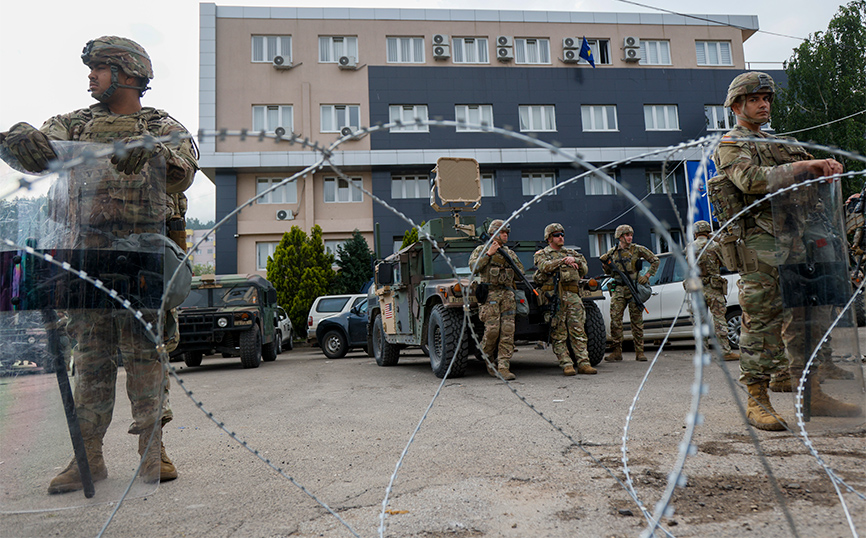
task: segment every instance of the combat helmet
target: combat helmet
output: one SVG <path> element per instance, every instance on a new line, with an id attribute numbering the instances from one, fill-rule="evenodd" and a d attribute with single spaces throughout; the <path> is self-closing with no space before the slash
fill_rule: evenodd
<path id="1" fill-rule="evenodd" d="M 703 220 L 699 220 L 694 223 L 694 231 L 695 235 L 704 234 L 709 234 L 712 232 L 712 228 L 711 224 L 707 221 Z"/>
<path id="2" fill-rule="evenodd" d="M 729 87 L 724 105 L 724 107 L 730 107 L 741 96 L 758 93 L 770 93 L 773 97 L 775 94 L 775 84 L 772 78 L 768 74 L 761 72 L 747 72 L 741 74 L 734 78 Z"/>
<path id="3" fill-rule="evenodd" d="M 562 225 L 558 223 L 551 223 L 545 227 L 544 232 L 544 241 L 548 241 L 550 237 L 553 233 L 560 232 L 564 233 L 564 229 Z"/>
<path id="4" fill-rule="evenodd" d="M 634 232 L 633 228 L 629 225 L 623 224 L 617 227 L 614 234 L 615 239 L 619 239 L 623 235 L 628 233 L 633 234 Z"/>
<path id="5" fill-rule="evenodd" d="M 491 222 L 488 228 L 488 234 L 492 235 L 500 233 L 500 227 L 503 229 L 501 231 L 510 232 L 510 225 L 505 225 L 503 228 L 504 221 L 500 219 L 496 219 Z"/>
<path id="6" fill-rule="evenodd" d="M 150 58 L 144 48 L 130 39 L 116 36 L 104 36 L 87 42 L 82 52 L 81 59 L 85 65 L 90 66 L 96 63 L 104 63 L 110 66 L 112 72 L 111 85 L 106 91 L 99 95 L 93 95 L 97 99 L 104 102 L 120 87 L 132 88 L 139 90 L 141 95 L 148 89 L 147 85 L 154 75 Z M 141 79 L 141 86 L 131 86 L 118 83 L 118 70 L 129 76 Z"/>

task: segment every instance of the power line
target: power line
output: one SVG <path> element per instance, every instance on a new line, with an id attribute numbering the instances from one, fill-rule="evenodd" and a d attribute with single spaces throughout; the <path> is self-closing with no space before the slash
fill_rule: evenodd
<path id="1" fill-rule="evenodd" d="M 823 127 L 839 122 L 846 120 L 858 115 L 866 113 L 866 109 L 859 111 L 845 117 L 829 121 L 825 123 L 797 130 L 777 134 L 777 136 L 784 136 L 797 133 L 819 128 Z"/>

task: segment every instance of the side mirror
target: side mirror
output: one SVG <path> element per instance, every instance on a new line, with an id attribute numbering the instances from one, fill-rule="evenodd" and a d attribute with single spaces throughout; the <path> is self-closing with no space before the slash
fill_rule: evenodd
<path id="1" fill-rule="evenodd" d="M 385 263 L 383 262 L 378 265 L 376 269 L 376 277 L 378 285 L 389 285 L 393 284 L 393 265 L 389 263 Z"/>
<path id="2" fill-rule="evenodd" d="M 267 299 L 269 304 L 273 304 L 277 303 L 277 293 L 275 289 L 272 288 L 268 290 L 267 295 Z"/>

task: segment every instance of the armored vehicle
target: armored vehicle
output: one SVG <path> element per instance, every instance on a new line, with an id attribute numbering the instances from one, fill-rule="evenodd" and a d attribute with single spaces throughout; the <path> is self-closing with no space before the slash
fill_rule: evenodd
<path id="1" fill-rule="evenodd" d="M 444 377 L 451 363 L 450 378 L 464 375 L 470 355 L 483 360 L 467 324 L 464 331 L 464 318 L 471 322 L 478 340 L 483 336 L 483 324 L 478 317 L 478 304 L 474 293 L 473 276 L 468 262 L 473 250 L 487 239 L 485 226 L 477 228 L 474 216 L 460 217 L 461 210 L 475 211 L 481 204 L 479 166 L 474 159 L 440 158 L 435 169 L 435 190 L 443 205 L 439 205 L 431 192 L 431 206 L 438 211 L 450 211 L 452 215 L 428 221 L 419 232 L 419 240 L 376 264 L 374 285 L 368 296 L 368 346 L 379 366 L 397 365 L 401 349 L 410 345 L 426 347 L 434 375 Z M 548 340 L 549 325 L 533 291 L 522 281 L 515 292 L 519 303 L 515 339 L 533 341 Z M 586 279 L 581 283 L 585 287 L 586 329 L 590 361 L 594 366 L 602 360 L 606 342 L 605 325 L 599 309 L 593 301 L 602 297 L 594 280 Z M 520 257 L 522 264 L 532 272 L 534 253 L 543 246 L 533 241 L 509 242 L 509 247 Z M 427 238 L 428 234 L 443 251 L 443 256 Z"/>
<path id="2" fill-rule="evenodd" d="M 199 366 L 205 354 L 222 353 L 223 357 L 239 356 L 244 368 L 257 368 L 262 360 L 271 362 L 277 358 L 278 348 L 275 327 L 279 320 L 276 290 L 270 282 L 258 275 L 204 275 L 192 278 L 191 293 L 178 309 L 179 319 L 180 343 L 173 356 L 181 354 L 187 366 Z"/>

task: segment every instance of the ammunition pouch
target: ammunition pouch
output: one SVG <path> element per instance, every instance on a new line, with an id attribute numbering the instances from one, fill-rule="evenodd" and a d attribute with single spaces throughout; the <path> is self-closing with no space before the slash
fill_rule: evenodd
<path id="1" fill-rule="evenodd" d="M 516 315 L 524 317 L 528 316 L 530 308 L 525 291 L 521 289 L 513 289 L 514 294 L 515 298 L 516 310 Z"/>
<path id="2" fill-rule="evenodd" d="M 477 282 L 475 290 L 475 296 L 478 303 L 486 303 L 489 293 L 489 287 L 487 283 Z"/>
<path id="3" fill-rule="evenodd" d="M 168 235 L 185 254 L 187 250 L 186 231 L 186 225 L 185 218 L 181 217 L 172 217 L 168 222 Z"/>

